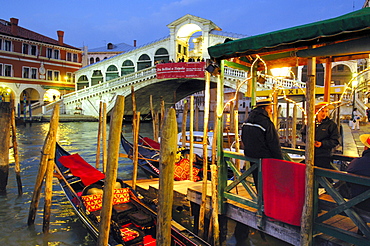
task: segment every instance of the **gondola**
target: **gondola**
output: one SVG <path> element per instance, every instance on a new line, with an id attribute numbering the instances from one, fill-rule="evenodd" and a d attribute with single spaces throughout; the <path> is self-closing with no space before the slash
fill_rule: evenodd
<path id="1" fill-rule="evenodd" d="M 87 163 L 77 154 L 70 154 L 57 143 L 55 159 L 57 176 L 61 187 L 74 210 L 76 214 L 96 241 L 99 235 L 98 231 L 100 218 L 100 212 L 102 201 L 102 195 L 105 175 L 101 172 Z M 151 246 L 156 245 L 156 212 L 148 205 L 144 203 L 144 199 L 140 199 L 138 194 L 128 185 L 121 180 L 117 179 L 114 192 L 112 213 L 111 228 L 109 239 L 109 245 L 138 245 Z M 180 246 L 209 245 L 208 243 L 198 237 L 190 231 L 173 221 L 171 228 L 171 244 Z"/>
<path id="2" fill-rule="evenodd" d="M 138 164 L 139 166 L 149 178 L 159 178 L 159 172 L 160 144 L 149 138 L 145 137 L 139 136 L 138 147 Z M 177 160 L 175 164 L 175 173 L 174 180 L 184 180 L 189 178 L 189 159 L 185 157 L 189 154 L 189 150 L 185 148 L 178 148 L 177 156 Z M 202 159 L 196 154 L 196 159 L 193 164 L 193 171 L 194 181 L 198 181 L 202 175 Z M 127 155 L 127 157 L 131 158 L 133 153 L 133 144 L 126 139 L 122 134 L 121 136 L 121 143 L 123 148 Z"/>

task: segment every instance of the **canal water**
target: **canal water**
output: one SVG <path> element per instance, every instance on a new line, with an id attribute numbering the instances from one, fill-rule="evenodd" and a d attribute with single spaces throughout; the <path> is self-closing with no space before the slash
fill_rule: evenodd
<path id="1" fill-rule="evenodd" d="M 72 245 L 81 245 L 92 246 L 96 244 L 89 235 L 75 215 L 72 208 L 60 188 L 56 180 L 54 178 L 52 205 L 52 213 L 50 221 L 50 229 L 48 234 L 42 233 L 43 207 L 44 203 L 43 196 L 41 198 L 34 226 L 27 226 L 27 222 L 30 203 L 34 188 L 34 184 L 40 162 L 41 150 L 49 127 L 49 123 L 35 123 L 17 126 L 17 138 L 19 150 L 19 155 L 21 167 L 21 178 L 23 186 L 23 196 L 18 196 L 17 186 L 15 178 L 14 165 L 14 160 L 11 158 L 7 191 L 6 195 L 0 195 L 0 245 L 34 246 L 39 245 L 47 246 Z M 98 122 L 74 122 L 72 123 L 59 123 L 58 141 L 65 149 L 71 153 L 78 153 L 89 163 L 95 163 L 96 153 Z M 243 245 L 249 246 L 256 245 L 280 245 L 282 246 L 289 245 L 278 240 L 268 237 L 263 241 L 258 232 L 252 231 L 249 238 L 242 242 L 237 243 L 232 233 L 234 224 L 229 222 L 229 227 L 230 233 L 227 244 L 229 246 L 236 245 L 240 246 Z M 118 176 L 126 179 L 130 179 L 132 174 L 132 164 L 129 159 L 121 158 L 119 163 Z M 151 123 L 144 123 L 140 125 L 140 134 L 148 137 L 152 137 Z M 131 141 L 132 137 L 130 124 L 125 124 L 123 128 L 124 135 Z M 139 178 L 143 178 L 146 176 L 139 170 Z"/>

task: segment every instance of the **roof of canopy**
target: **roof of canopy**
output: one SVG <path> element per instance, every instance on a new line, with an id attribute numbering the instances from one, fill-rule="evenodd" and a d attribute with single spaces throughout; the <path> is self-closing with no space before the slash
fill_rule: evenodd
<path id="1" fill-rule="evenodd" d="M 271 68 L 276 67 L 305 65 L 308 57 L 318 57 L 318 62 L 324 62 L 325 57 L 332 57 L 332 61 L 338 61 L 368 58 L 370 51 L 370 8 L 365 8 L 334 18 L 294 27 L 263 34 L 240 39 L 217 45 L 208 48 L 210 56 L 218 60 L 227 59 L 232 62 L 246 66 L 249 66 L 258 54 L 267 64 Z"/>

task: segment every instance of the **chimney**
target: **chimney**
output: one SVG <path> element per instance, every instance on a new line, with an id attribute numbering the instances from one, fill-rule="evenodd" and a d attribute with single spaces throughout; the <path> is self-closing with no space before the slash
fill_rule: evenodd
<path id="1" fill-rule="evenodd" d="M 18 24 L 19 20 L 16 18 L 10 18 L 11 26 L 11 34 L 15 36 L 19 35 L 18 34 Z"/>
<path id="2" fill-rule="evenodd" d="M 64 43 L 64 39 L 63 41 L 64 37 L 64 31 L 59 30 L 57 31 L 58 39 L 58 44 L 62 46 Z"/>
<path id="3" fill-rule="evenodd" d="M 134 47 L 136 47 L 136 42 L 138 41 L 134 40 Z"/>

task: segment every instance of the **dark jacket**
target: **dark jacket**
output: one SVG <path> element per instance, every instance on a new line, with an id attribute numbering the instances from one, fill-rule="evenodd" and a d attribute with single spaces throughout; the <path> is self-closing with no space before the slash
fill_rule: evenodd
<path id="1" fill-rule="evenodd" d="M 338 129 L 337 124 L 327 117 L 320 123 L 316 123 L 315 132 L 315 141 L 323 142 L 322 143 L 322 144 L 319 148 L 315 148 L 315 157 L 328 157 L 332 156 L 332 150 L 339 144 L 339 140 L 340 136 Z M 301 132 L 302 134 L 302 139 L 305 143 L 306 139 L 306 127 L 303 127 Z"/>
<path id="2" fill-rule="evenodd" d="M 242 130 L 242 141 L 244 145 L 244 153 L 247 157 L 256 158 L 268 158 L 283 159 L 278 134 L 273 123 L 270 119 L 266 111 L 262 107 L 257 107 L 251 111 L 247 120 L 243 125 Z"/>
<path id="3" fill-rule="evenodd" d="M 363 150 L 362 157 L 354 159 L 351 162 L 348 166 L 346 172 L 351 173 L 359 175 L 368 176 L 370 177 L 370 149 L 368 149 L 364 151 Z M 358 195 L 368 190 L 370 186 L 366 186 L 357 184 L 350 183 L 347 185 L 349 185 L 353 197 Z M 356 205 L 358 207 L 364 209 L 368 211 L 370 210 L 370 199 L 368 199 Z"/>

